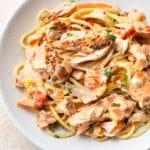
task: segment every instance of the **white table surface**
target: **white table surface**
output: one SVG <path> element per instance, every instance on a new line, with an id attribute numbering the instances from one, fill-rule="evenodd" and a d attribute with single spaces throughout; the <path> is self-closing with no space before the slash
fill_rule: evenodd
<path id="1" fill-rule="evenodd" d="M 22 135 L 21 134 L 16 128 L 10 120 L 2 106 L 1 101 L 0 104 L 0 150 L 39 150 L 30 142 Z M 5 26 L 6 22 L 12 14 L 18 4 L 21 0 L 0 0 L 0 29 L 1 29 Z"/>

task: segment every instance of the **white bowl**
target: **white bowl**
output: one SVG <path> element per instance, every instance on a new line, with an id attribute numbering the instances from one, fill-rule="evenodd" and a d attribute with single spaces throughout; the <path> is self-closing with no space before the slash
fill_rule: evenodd
<path id="1" fill-rule="evenodd" d="M 145 150 L 150 148 L 150 130 L 140 137 L 126 140 L 109 140 L 105 142 L 100 143 L 90 139 L 91 138 L 86 138 L 74 136 L 74 137 L 63 139 L 57 139 L 50 136 L 45 132 L 37 127 L 34 121 L 34 114 L 20 107 L 16 106 L 16 100 L 23 96 L 23 92 L 16 88 L 13 81 L 12 75 L 12 71 L 14 67 L 17 63 L 21 62 L 23 54 L 23 50 L 21 48 L 19 44 L 19 39 L 22 34 L 27 31 L 33 28 L 35 24 L 35 19 L 38 12 L 43 8 L 55 8 L 62 0 L 27 0 L 22 2 L 22 3 L 15 12 L 7 24 L 2 34 L 0 42 L 0 97 L 8 114 L 14 123 L 27 138 L 39 147 L 46 150 L 51 149 L 56 149 L 69 150 L 67 149 L 76 150 L 95 150 L 99 149 L 106 150 L 127 150 L 125 149 L 132 150 L 134 149 L 139 150 Z M 149 3 L 150 4 L 149 0 L 131 0 L 133 1 L 127 0 L 124 1 L 120 0 L 107 0 L 119 6 L 124 10 L 128 10 L 132 8 L 137 8 L 145 12 L 148 19 L 150 19 Z M 79 2 L 91 2 L 90 0 L 83 0 Z M 96 0 L 91 1 L 96 3 Z"/>

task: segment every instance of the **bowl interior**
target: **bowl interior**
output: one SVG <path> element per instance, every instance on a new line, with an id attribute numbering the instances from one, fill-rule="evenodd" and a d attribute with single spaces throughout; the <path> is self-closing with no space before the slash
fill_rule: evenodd
<path id="1" fill-rule="evenodd" d="M 85 149 L 88 150 L 95 150 L 99 148 L 107 150 L 111 149 L 120 150 L 120 149 L 124 150 L 128 147 L 129 150 L 136 148 L 136 150 L 146 149 L 150 146 L 149 139 L 150 135 L 150 131 L 139 137 L 127 140 L 107 140 L 109 141 L 99 143 L 88 138 L 79 137 L 75 136 L 70 138 L 64 139 L 57 139 L 49 136 L 48 134 L 37 127 L 34 121 L 34 114 L 26 110 L 16 106 L 16 101 L 23 96 L 23 92 L 15 87 L 13 80 L 12 71 L 15 65 L 22 62 L 23 56 L 23 51 L 20 47 L 19 43 L 19 39 L 22 34 L 31 29 L 34 28 L 36 15 L 43 8 L 55 8 L 58 4 L 63 2 L 60 0 L 26 0 L 19 8 L 14 14 L 12 18 L 11 18 L 3 32 L 0 43 L 0 91 L 1 99 L 9 115 L 13 121 L 25 136 L 39 147 L 43 149 L 49 149 L 51 148 L 56 149 L 60 148 L 66 150 L 64 149 L 81 150 Z M 131 0 L 133 1 L 128 0 L 124 1 L 118 0 L 107 0 L 107 2 L 111 2 L 117 5 L 124 10 L 128 10 L 132 8 L 137 8 L 145 12 L 149 22 L 150 19 L 149 2 L 148 0 L 143 0 L 142 2 L 138 0 Z M 80 0 L 80 2 L 90 2 L 89 0 Z M 100 0 L 94 0 L 92 2 L 97 2 Z"/>

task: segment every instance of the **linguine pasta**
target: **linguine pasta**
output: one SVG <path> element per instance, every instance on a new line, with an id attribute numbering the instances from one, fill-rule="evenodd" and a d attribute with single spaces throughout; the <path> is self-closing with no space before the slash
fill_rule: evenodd
<path id="1" fill-rule="evenodd" d="M 20 42 L 21 46 L 24 50 L 25 59 L 24 63 L 17 65 L 14 71 L 16 86 L 23 89 L 25 93 L 23 98 L 17 102 L 19 105 L 32 110 L 36 110 L 36 123 L 40 128 L 44 129 L 51 135 L 57 138 L 64 138 L 76 135 L 86 135 L 99 141 L 103 141 L 113 137 L 121 139 L 126 139 L 139 136 L 148 130 L 150 126 L 150 73 L 149 69 L 150 59 L 150 46 L 149 42 L 150 36 L 150 27 L 145 23 L 145 14 L 135 9 L 125 12 L 121 12 L 116 5 L 104 3 L 86 3 L 82 4 L 73 2 L 64 4 L 52 11 L 45 9 L 41 10 L 37 17 L 37 22 L 34 29 L 26 33 L 21 37 Z M 61 126 L 64 132 L 58 130 Z"/>

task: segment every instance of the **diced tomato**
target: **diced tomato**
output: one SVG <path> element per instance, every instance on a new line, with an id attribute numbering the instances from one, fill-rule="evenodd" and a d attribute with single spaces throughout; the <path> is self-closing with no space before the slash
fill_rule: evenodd
<path id="1" fill-rule="evenodd" d="M 33 99 L 35 107 L 42 107 L 46 101 L 47 96 L 46 95 L 46 91 L 42 89 L 37 89 L 33 94 Z"/>
<path id="2" fill-rule="evenodd" d="M 86 18 L 88 19 L 84 19 L 91 24 L 94 24 L 95 23 L 95 19 L 91 18 Z"/>
<path id="3" fill-rule="evenodd" d="M 16 77 L 15 85 L 18 87 L 24 87 L 24 80 L 22 76 L 18 75 Z"/>
<path id="4" fill-rule="evenodd" d="M 131 36 L 136 32 L 136 30 L 134 26 L 131 26 L 126 29 L 121 33 L 121 37 L 122 39 L 126 39 Z"/>

